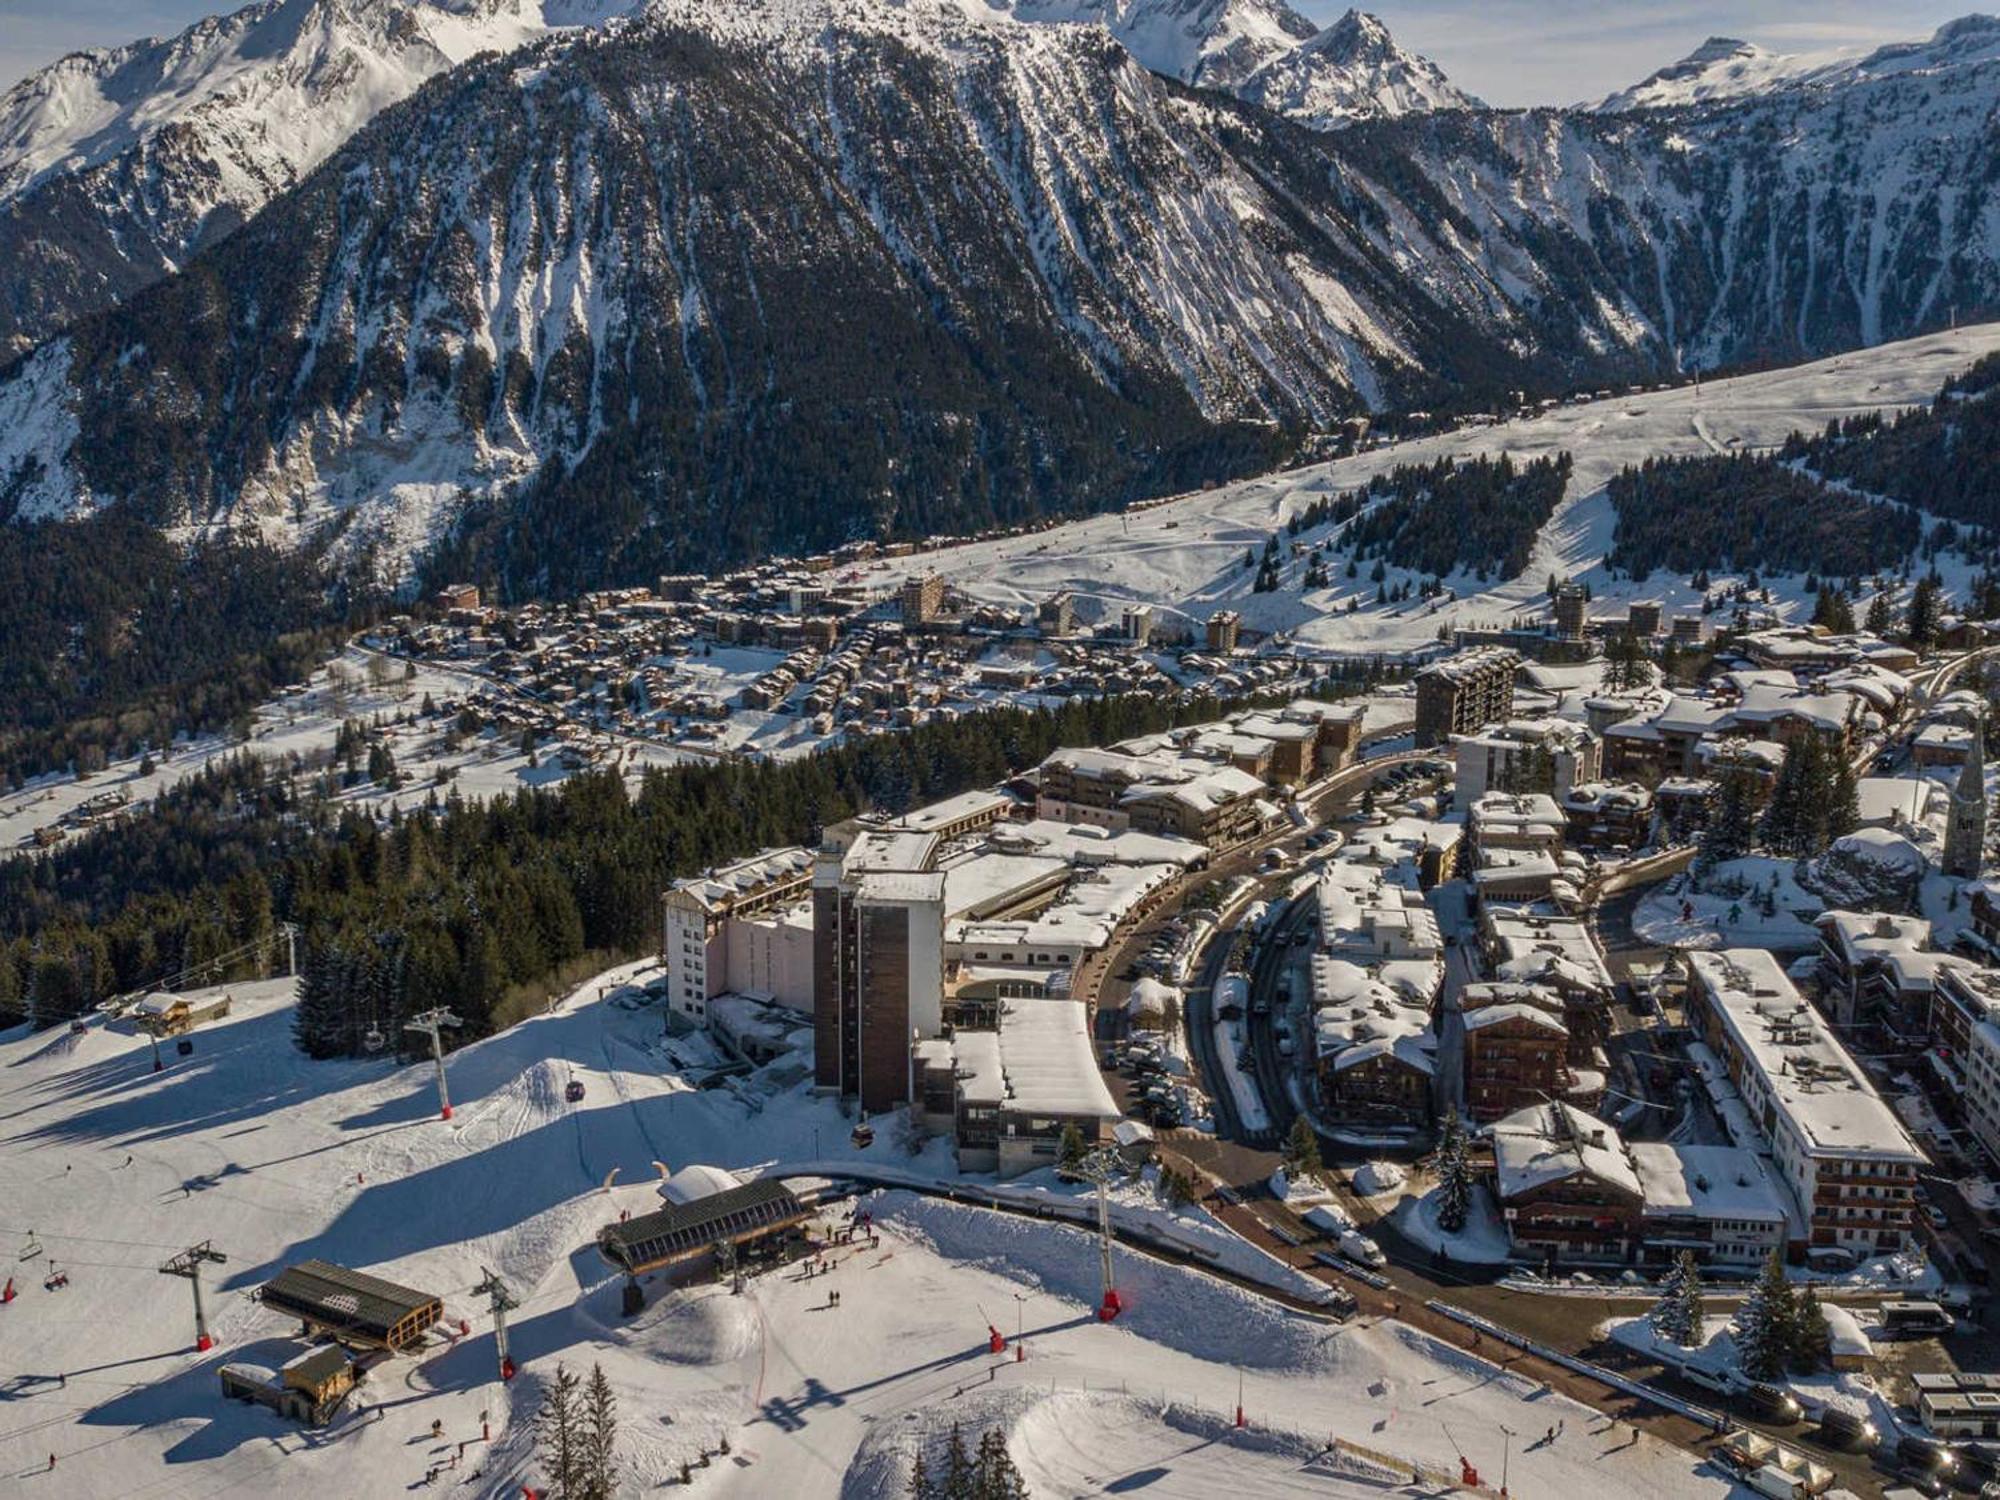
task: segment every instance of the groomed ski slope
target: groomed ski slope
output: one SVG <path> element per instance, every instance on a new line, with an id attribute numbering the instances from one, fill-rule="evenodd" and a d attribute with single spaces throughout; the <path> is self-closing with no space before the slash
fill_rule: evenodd
<path id="1" fill-rule="evenodd" d="M 1984 324 L 1855 352 L 1792 368 L 1564 406 L 1495 426 L 1473 427 L 1183 496 L 1135 514 L 1100 516 L 1025 536 L 927 552 L 877 565 L 862 576 L 883 583 L 933 568 L 973 599 L 1020 609 L 1065 588 L 1076 593 L 1086 618 L 1115 618 L 1124 603 L 1149 602 L 1200 620 L 1222 607 L 1237 610 L 1251 629 L 1290 632 L 1301 646 L 1356 653 L 1411 651 L 1435 643 L 1440 627 L 1503 625 L 1517 615 L 1546 609 L 1546 581 L 1552 573 L 1591 584 L 1597 615 L 1620 615 L 1631 598 L 1660 600 L 1670 613 L 1698 611 L 1702 599 L 1685 578 L 1658 572 L 1643 583 L 1611 579 L 1601 563 L 1611 546 L 1616 518 L 1603 487 L 1619 470 L 1655 457 L 1758 450 L 1856 413 L 1923 403 L 1952 375 L 2000 347 L 2000 324 Z M 1444 580 L 1461 596 L 1434 610 L 1428 600 L 1380 606 L 1368 574 L 1301 595 L 1293 572 L 1282 592 L 1254 595 L 1242 559 L 1317 497 L 1345 492 L 1401 465 L 1505 453 L 1521 463 L 1567 451 L 1576 460 L 1564 503 L 1538 535 L 1528 567 L 1516 578 L 1483 584 L 1465 573 Z M 1803 579 L 1765 576 L 1782 608 L 1800 607 Z"/>
<path id="2" fill-rule="evenodd" d="M 627 1495 L 648 1492 L 727 1435 L 732 1454 L 696 1471 L 695 1494 L 899 1498 L 919 1436 L 1001 1424 L 1037 1495 L 1358 1495 L 1378 1487 L 1321 1454 L 1333 1434 L 1405 1459 L 1496 1468 L 1505 1436 L 1567 1424 L 1555 1446 L 1512 1451 L 1516 1493 L 1590 1493 L 1599 1500 L 1723 1493 L 1688 1453 L 1606 1428 L 1596 1415 L 1394 1323 L 1343 1328 L 1286 1312 L 1247 1291 L 1120 1250 L 1117 1265 L 1131 1311 L 1111 1328 L 1094 1324 L 1095 1248 L 1079 1231 L 891 1191 L 873 1199 L 881 1245 L 855 1248 L 830 1277 L 762 1276 L 739 1298 L 714 1287 L 660 1297 L 636 1320 L 618 1317 L 619 1286 L 590 1245 L 599 1223 L 657 1205 L 651 1163 L 705 1161 L 752 1169 L 850 1151 L 838 1111 L 797 1084 L 696 1092 L 658 1046 L 658 1014 L 632 1007 L 619 970 L 585 985 L 565 1007 L 452 1057 L 453 1124 L 435 1119 L 430 1068 L 372 1061 L 312 1064 L 291 1050 L 288 982 L 235 986 L 235 1013 L 194 1032 L 195 1052 L 154 1075 L 145 1038 L 106 1029 L 0 1036 L 0 1244 L 19 1293 L 0 1315 L 0 1491 L 64 1500 L 388 1496 L 407 1492 L 474 1439 L 432 1492 L 500 1498 L 533 1472 L 526 1422 L 556 1364 L 602 1364 L 620 1396 Z M 291 1326 L 248 1295 L 283 1263 L 318 1255 L 438 1292 L 473 1335 L 382 1366 L 361 1389 L 361 1408 L 317 1434 L 220 1398 L 216 1370 L 225 1359 L 275 1365 L 296 1349 Z M 206 1277 L 215 1351 L 194 1354 L 189 1289 L 155 1270 L 175 1250 L 206 1239 L 229 1258 Z M 506 1278 L 523 1305 L 512 1319 L 516 1382 L 495 1384 L 490 1323 L 469 1292 L 487 1266 Z M 986 1355 L 987 1321 L 1009 1330 L 1027 1327 L 1031 1357 L 1020 1365 Z M 940 1152 L 904 1156 L 885 1132 L 871 1162 L 938 1171 Z M 1239 1439 L 1226 1430 L 1240 1369 L 1255 1433 Z M 52 1262 L 70 1275 L 67 1290 L 43 1290 Z M 572 1075 L 587 1085 L 582 1104 L 563 1100 Z M 15 1262 L 33 1229 L 43 1254 Z"/>

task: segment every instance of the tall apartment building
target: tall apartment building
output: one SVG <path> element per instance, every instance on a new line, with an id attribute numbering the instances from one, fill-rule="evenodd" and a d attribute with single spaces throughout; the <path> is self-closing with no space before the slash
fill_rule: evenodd
<path id="1" fill-rule="evenodd" d="M 662 961 L 667 973 L 669 1008 L 697 1021 L 706 1021 L 708 1000 L 728 989 L 728 927 L 732 923 L 770 914 L 808 898 L 814 861 L 809 850 L 794 847 L 770 850 L 675 883 L 662 895 Z"/>
<path id="2" fill-rule="evenodd" d="M 1569 720 L 1537 719 L 1501 723 L 1459 740 L 1455 748 L 1457 803 L 1468 808 L 1491 790 L 1543 792 L 1560 799 L 1574 787 L 1601 779 L 1603 763 L 1603 741 L 1585 726 Z"/>
<path id="3" fill-rule="evenodd" d="M 1037 627 L 1039 635 L 1045 638 L 1064 638 L 1074 633 L 1076 620 L 1073 594 L 1066 590 L 1061 590 L 1042 601 L 1037 607 Z"/>
<path id="4" fill-rule="evenodd" d="M 1226 654 L 1236 651 L 1240 634 L 1241 618 L 1237 612 L 1230 610 L 1219 610 L 1208 617 L 1206 624 L 1206 645 L 1209 652 Z"/>
<path id="5" fill-rule="evenodd" d="M 1955 963 L 1939 971 L 1933 999 L 1932 1035 L 1937 1045 L 1933 1054 L 1936 1064 L 1958 1070 L 1958 1094 L 1968 1125 L 1988 1156 L 2000 1161 L 2000 970 Z"/>
<path id="6" fill-rule="evenodd" d="M 1472 649 L 1426 666 L 1416 674 L 1416 744 L 1421 747 L 1435 746 L 1452 736 L 1471 733 L 1489 723 L 1505 720 L 1512 715 L 1515 676 L 1522 658 L 1508 647 L 1489 646 Z"/>
<path id="7" fill-rule="evenodd" d="M 1577 641 L 1584 637 L 1586 620 L 1587 598 L 1582 586 L 1574 584 L 1558 585 L 1554 598 L 1554 620 L 1556 633 L 1562 640 Z"/>
<path id="8" fill-rule="evenodd" d="M 913 1042 L 938 1035 L 942 1025 L 945 877 L 936 868 L 941 839 L 933 832 L 870 826 L 851 820 L 827 830 L 812 870 L 816 1082 L 819 1088 L 858 1100 L 864 1113 L 887 1110 L 913 1098 Z"/>
<path id="9" fill-rule="evenodd" d="M 935 572 L 927 572 L 904 581 L 899 596 L 901 615 L 905 625 L 926 625 L 937 619 L 943 610 L 945 584 L 943 578 Z"/>
<path id="10" fill-rule="evenodd" d="M 1927 1160 L 1896 1115 L 1833 1034 L 1827 1022 L 1801 997 L 1776 959 L 1765 949 L 1738 949 L 1686 953 L 1691 978 L 1689 1021 L 1720 1058 L 1747 1114 L 1807 1227 L 1809 1246 L 1844 1248 L 1863 1258 L 1904 1250 L 1912 1244 L 1916 1179 Z"/>

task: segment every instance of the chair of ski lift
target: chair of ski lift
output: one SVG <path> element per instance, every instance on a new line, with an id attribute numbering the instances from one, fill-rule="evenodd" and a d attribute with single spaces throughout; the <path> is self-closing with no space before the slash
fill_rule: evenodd
<path id="1" fill-rule="evenodd" d="M 194 1043 L 191 1038 L 183 1037 L 176 1041 L 176 1053 L 181 1056 L 191 1056 L 195 1050 Z"/>
<path id="2" fill-rule="evenodd" d="M 26 1262 L 42 1255 L 44 1250 L 32 1230 L 28 1232 L 25 1242 L 18 1255 L 19 1261 Z"/>
<path id="3" fill-rule="evenodd" d="M 382 1032 L 372 1024 L 362 1038 L 362 1044 L 365 1050 L 370 1053 L 379 1053 L 386 1044 L 386 1040 Z"/>
<path id="4" fill-rule="evenodd" d="M 875 1137 L 873 1126 L 864 1122 L 856 1125 L 851 1133 L 851 1144 L 858 1149 L 864 1149 L 872 1145 Z"/>
<path id="5" fill-rule="evenodd" d="M 568 1103 L 579 1103 L 585 1096 L 585 1086 L 582 1081 L 572 1078 L 567 1084 L 565 1092 L 565 1098 Z"/>

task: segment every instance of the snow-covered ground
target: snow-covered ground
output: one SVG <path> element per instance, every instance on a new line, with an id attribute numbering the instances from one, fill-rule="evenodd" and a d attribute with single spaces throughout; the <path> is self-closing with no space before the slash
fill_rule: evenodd
<path id="1" fill-rule="evenodd" d="M 469 672 L 425 664 L 406 677 L 404 664 L 352 649 L 341 654 L 296 689 L 258 707 L 246 742 L 215 736 L 178 742 L 142 776 L 142 758 L 122 760 L 83 780 L 66 773 L 38 777 L 16 792 L 0 795 L 0 859 L 32 850 L 35 830 L 58 821 L 101 793 L 122 790 L 134 810 L 199 772 L 214 759 L 247 751 L 278 765 L 296 757 L 309 768 L 325 764 L 344 720 L 381 725 L 403 781 L 396 791 L 369 782 L 343 791 L 341 800 L 378 808 L 416 806 L 434 791 L 442 798 L 451 789 L 470 801 L 531 785 L 547 785 L 569 775 L 557 745 L 543 744 L 532 757 L 522 753 L 518 740 L 487 731 L 454 747 L 447 742 L 451 718 L 424 719 L 419 713 L 426 695 L 436 702 L 464 698 L 485 682 Z M 691 755 L 664 744 L 621 739 L 617 763 L 633 777 L 649 766 L 684 763 Z"/>
<path id="2" fill-rule="evenodd" d="M 1353 1459 L 1323 1452 L 1335 1435 L 1405 1461 L 1495 1463 L 1505 1435 L 1569 1414 L 1571 1438 L 1512 1458 L 1516 1484 L 1555 1494 L 1587 1484 L 1604 1499 L 1725 1492 L 1691 1454 L 1651 1441 L 1593 1436 L 1584 1410 L 1396 1323 L 1336 1325 L 1293 1313 L 1240 1288 L 1120 1249 L 1117 1274 L 1130 1311 L 1108 1328 L 1093 1321 L 1097 1258 L 1078 1229 L 892 1191 L 873 1197 L 881 1245 L 847 1249 L 831 1277 L 757 1276 L 739 1298 L 715 1287 L 662 1296 L 629 1322 L 591 1236 L 603 1221 L 656 1206 L 652 1164 L 703 1161 L 757 1171 L 851 1158 L 933 1174 L 949 1170 L 938 1143 L 911 1157 L 886 1134 L 866 1155 L 854 1152 L 841 1114 L 779 1066 L 734 1090 L 695 1090 L 667 1060 L 655 1011 L 634 1006 L 636 965 L 590 981 L 561 1008 L 449 1059 L 455 1120 L 436 1120 L 429 1067 L 379 1060 L 311 1064 L 292 1050 L 286 982 L 237 986 L 234 1014 L 194 1031 L 194 1053 L 153 1074 L 146 1039 L 109 1029 L 0 1037 L 0 1234 L 17 1255 L 33 1232 L 44 1253 L 15 1265 L 19 1297 L 0 1308 L 0 1471 L 22 1492 L 85 1500 L 398 1494 L 469 1446 L 437 1488 L 497 1500 L 533 1474 L 526 1420 L 557 1363 L 603 1366 L 620 1399 L 627 1495 L 651 1490 L 727 1437 L 731 1452 L 696 1470 L 696 1491 L 747 1496 L 901 1496 L 914 1446 L 960 1421 L 971 1435 L 1001 1425 L 1038 1496 L 1130 1489 L 1161 1495 L 1344 1493 L 1362 1483 Z M 437 1291 L 474 1332 L 377 1368 L 336 1427 L 314 1433 L 220 1398 L 216 1369 L 226 1359 L 272 1364 L 290 1353 L 292 1326 L 249 1295 L 280 1266 L 314 1254 Z M 214 1352 L 194 1354 L 188 1289 L 156 1271 L 174 1251 L 203 1240 L 229 1257 L 207 1273 Z M 497 1385 L 488 1323 L 470 1289 L 490 1266 L 523 1302 L 510 1323 L 519 1378 Z M 1013 1331 L 1028 1330 L 1028 1360 L 987 1355 L 987 1324 Z M 1240 1369 L 1252 1433 L 1226 1430 Z M 69 1273 L 67 1289 L 43 1290 L 51 1265 Z M 582 1103 L 564 1101 L 572 1077 L 586 1085 Z"/>
<path id="3" fill-rule="evenodd" d="M 1802 366 L 1685 387 L 1576 404 L 1491 427 L 1474 427 L 1183 496 L 1140 512 L 1097 517 L 1020 537 L 968 544 L 876 564 L 864 576 L 880 583 L 932 568 L 975 599 L 1019 608 L 1066 588 L 1097 613 L 1114 615 L 1126 601 L 1148 601 L 1201 619 L 1219 608 L 1236 609 L 1252 629 L 1290 631 L 1300 644 L 1345 652 L 1408 651 L 1434 643 L 1440 626 L 1492 626 L 1544 607 L 1547 577 L 1555 573 L 1591 585 L 1595 616 L 1621 616 L 1631 598 L 1660 600 L 1671 614 L 1699 611 L 1701 596 L 1682 578 L 1659 572 L 1641 584 L 1611 577 L 1602 565 L 1616 520 L 1603 487 L 1621 469 L 1652 457 L 1757 450 L 1855 413 L 1925 402 L 1952 375 L 2000 346 L 2000 324 L 1984 324 L 1842 355 Z M 1465 576 L 1445 580 L 1460 599 L 1378 605 L 1373 581 L 1337 577 L 1328 589 L 1254 594 L 1242 557 L 1315 499 L 1351 490 L 1399 465 L 1504 452 L 1520 463 L 1566 451 L 1576 460 L 1567 499 L 1541 533 L 1521 576 L 1487 585 Z M 1801 577 L 1764 577 L 1783 613 L 1811 607 Z M 1718 589 L 1735 580 L 1713 574 Z"/>

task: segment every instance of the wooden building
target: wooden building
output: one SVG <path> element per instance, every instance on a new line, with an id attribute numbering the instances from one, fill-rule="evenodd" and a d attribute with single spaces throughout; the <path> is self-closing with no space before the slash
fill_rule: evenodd
<path id="1" fill-rule="evenodd" d="M 310 1260 L 284 1270 L 258 1292 L 265 1306 L 301 1319 L 308 1333 L 325 1333 L 350 1346 L 402 1351 L 416 1344 L 443 1313 L 441 1298 L 320 1260 Z"/>
<path id="2" fill-rule="evenodd" d="M 605 1259 L 630 1276 L 665 1268 L 677 1278 L 690 1278 L 713 1267 L 716 1247 L 726 1244 L 741 1252 L 794 1233 L 810 1218 L 810 1211 L 780 1180 L 762 1179 L 602 1227 L 596 1241 Z"/>

